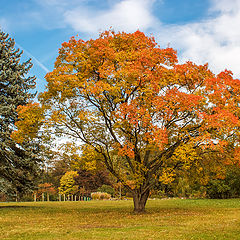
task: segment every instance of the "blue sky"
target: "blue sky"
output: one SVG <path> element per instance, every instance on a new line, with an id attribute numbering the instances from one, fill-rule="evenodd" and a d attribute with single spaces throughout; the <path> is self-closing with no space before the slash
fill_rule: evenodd
<path id="1" fill-rule="evenodd" d="M 202 64 L 208 62 L 211 69 L 216 73 L 220 72 L 226 68 L 233 71 L 235 77 L 239 78 L 240 72 L 240 0 L 120 0 L 0 0 L 0 28 L 14 38 L 18 47 L 24 50 L 24 58 L 32 57 L 34 66 L 31 73 L 37 76 L 37 91 L 43 91 L 46 83 L 44 79 L 45 74 L 53 69 L 54 62 L 58 54 L 58 50 L 63 42 L 69 40 L 71 36 L 79 35 L 79 37 L 85 40 L 97 37 L 99 32 L 113 27 L 114 30 L 119 31 L 133 32 L 138 29 L 149 35 L 152 34 L 160 45 L 162 47 L 169 45 L 178 51 L 180 63 L 189 60 Z"/>

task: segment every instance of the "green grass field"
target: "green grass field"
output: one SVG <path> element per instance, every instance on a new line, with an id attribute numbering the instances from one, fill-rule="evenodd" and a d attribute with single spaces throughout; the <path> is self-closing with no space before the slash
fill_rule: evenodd
<path id="1" fill-rule="evenodd" d="M 132 210 L 133 206 L 132 201 L 101 201 L 79 202 L 53 202 L 21 203 L 0 203 L 0 239 L 69 239 L 140 239 L 179 239 L 177 240 L 186 239 L 240 239 L 240 199 L 224 200 L 190 200 L 173 199 L 169 200 L 149 200 L 146 207 L 147 213 L 143 214 L 133 214 Z"/>

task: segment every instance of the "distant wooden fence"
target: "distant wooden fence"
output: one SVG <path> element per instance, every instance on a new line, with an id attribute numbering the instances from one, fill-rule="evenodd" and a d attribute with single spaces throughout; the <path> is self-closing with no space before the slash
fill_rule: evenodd
<path id="1" fill-rule="evenodd" d="M 88 201 L 92 200 L 92 198 L 87 196 L 70 195 L 60 194 L 58 196 L 58 201 Z M 50 201 L 49 198 L 49 194 L 42 193 L 42 196 L 41 201 L 45 201 L 46 198 L 46 201 Z M 33 198 L 34 198 L 34 202 L 38 201 L 37 200 L 37 195 L 35 192 Z"/>

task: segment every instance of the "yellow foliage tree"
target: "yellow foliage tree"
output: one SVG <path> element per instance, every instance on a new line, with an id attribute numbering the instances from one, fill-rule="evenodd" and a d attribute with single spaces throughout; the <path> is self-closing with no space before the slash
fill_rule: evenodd
<path id="1" fill-rule="evenodd" d="M 78 175 L 77 171 L 67 171 L 64 176 L 60 179 L 60 183 L 59 192 L 61 194 L 72 195 L 77 193 L 79 189 L 79 186 L 75 184 L 75 180 L 74 178 L 78 176 Z"/>

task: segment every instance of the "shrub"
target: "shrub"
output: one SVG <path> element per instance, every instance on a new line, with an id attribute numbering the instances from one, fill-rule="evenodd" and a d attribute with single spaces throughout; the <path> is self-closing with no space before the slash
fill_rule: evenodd
<path id="1" fill-rule="evenodd" d="M 97 192 L 107 193 L 111 195 L 112 196 L 114 196 L 115 191 L 114 190 L 112 186 L 108 185 L 103 185 L 97 189 Z"/>
<path id="2" fill-rule="evenodd" d="M 111 195 L 105 192 L 93 192 L 92 194 L 91 192 L 91 197 L 93 200 L 97 200 L 110 199 L 111 197 Z"/>
<path id="3" fill-rule="evenodd" d="M 209 198 L 218 199 L 216 198 L 220 199 L 229 198 L 230 196 L 231 189 L 229 185 L 226 184 L 224 180 L 220 179 L 215 179 L 210 181 L 207 187 L 207 195 Z"/>
<path id="4" fill-rule="evenodd" d="M 154 190 L 152 191 L 151 192 L 150 197 L 153 198 L 159 198 L 159 199 L 167 197 L 167 196 L 163 190 Z"/>

